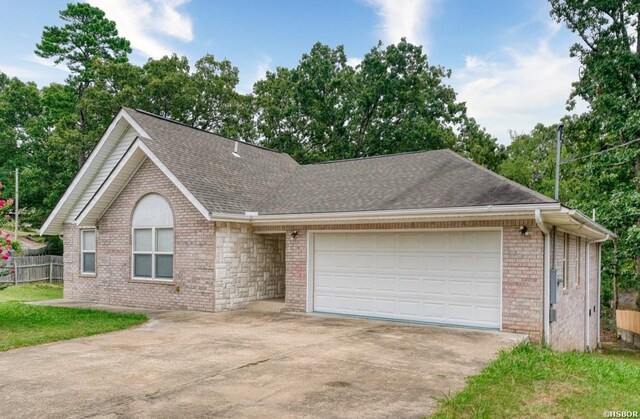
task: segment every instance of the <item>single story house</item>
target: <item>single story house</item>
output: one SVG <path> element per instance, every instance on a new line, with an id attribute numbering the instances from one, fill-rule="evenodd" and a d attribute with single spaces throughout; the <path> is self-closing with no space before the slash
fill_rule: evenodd
<path id="1" fill-rule="evenodd" d="M 199 130 L 143 111 L 121 108 L 41 229 L 43 235 L 64 234 L 65 298 L 89 300 L 109 304 L 155 308 L 218 311 L 241 309 L 254 300 L 284 298 L 287 311 L 331 313 L 500 330 L 528 334 L 533 342 L 545 342 L 559 350 L 588 350 L 599 344 L 600 242 L 616 236 L 581 213 L 496 174 L 448 150 L 420 152 L 301 165 L 285 154 Z"/>

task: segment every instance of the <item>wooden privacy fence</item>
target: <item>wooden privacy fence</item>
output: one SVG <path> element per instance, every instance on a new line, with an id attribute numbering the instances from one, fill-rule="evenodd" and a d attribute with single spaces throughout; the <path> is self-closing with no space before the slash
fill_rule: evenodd
<path id="1" fill-rule="evenodd" d="M 63 257 L 54 255 L 41 255 L 39 256 L 32 256 L 12 257 L 3 267 L 13 269 L 14 272 L 0 277 L 0 283 L 15 283 L 13 284 L 41 281 L 56 282 L 63 282 Z"/>
<path id="2" fill-rule="evenodd" d="M 617 328 L 631 332 L 636 334 L 640 334 L 640 311 L 620 310 L 616 310 L 616 322 Z"/>

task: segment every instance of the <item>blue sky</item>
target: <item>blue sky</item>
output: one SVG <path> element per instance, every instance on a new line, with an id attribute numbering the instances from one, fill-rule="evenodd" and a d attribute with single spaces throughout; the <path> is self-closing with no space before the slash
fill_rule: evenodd
<path id="1" fill-rule="evenodd" d="M 278 66 L 295 66 L 302 54 L 318 41 L 334 46 L 343 44 L 351 62 L 355 64 L 379 40 L 391 44 L 403 36 L 425 47 L 431 64 L 438 64 L 454 70 L 449 82 L 459 92 L 459 100 L 466 101 L 471 115 L 475 118 L 503 143 L 509 143 L 509 130 L 524 132 L 531 130 L 536 122 L 554 123 L 564 114 L 571 83 L 577 78 L 579 64 L 568 56 L 568 48 L 577 38 L 549 17 L 549 6 L 546 0 L 270 0 L 87 0 L 92 4 L 101 8 L 117 23 L 120 33 L 131 41 L 133 48 L 132 61 L 140 64 L 150 57 L 156 58 L 172 52 L 187 56 L 193 62 L 207 52 L 229 60 L 240 69 L 240 91 L 248 92 L 255 81 Z M 68 2 L 55 0 L 0 0 L 0 70 L 12 76 L 34 81 L 41 85 L 65 79 L 65 70 L 35 56 L 33 50 L 45 25 L 59 25 L 58 12 Z"/>

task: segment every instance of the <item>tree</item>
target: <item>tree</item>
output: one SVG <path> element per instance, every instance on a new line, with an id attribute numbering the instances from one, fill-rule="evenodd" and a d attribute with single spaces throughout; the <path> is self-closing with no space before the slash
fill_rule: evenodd
<path id="1" fill-rule="evenodd" d="M 591 110 L 582 138 L 573 146 L 584 155 L 599 153 L 588 159 L 584 159 L 580 166 L 581 174 L 585 176 L 584 189 L 575 205 L 597 205 L 604 224 L 620 233 L 619 248 L 620 252 L 617 269 L 623 286 L 631 286 L 640 289 L 640 214 L 637 210 L 640 197 L 640 54 L 639 32 L 640 1 L 634 0 L 600 1 L 561 0 L 550 0 L 552 8 L 551 15 L 557 22 L 563 22 L 581 40 L 570 48 L 570 55 L 578 59 L 581 65 L 581 78 L 574 83 L 569 105 L 573 106 L 576 98 L 581 98 L 589 103 Z"/>
<path id="2" fill-rule="evenodd" d="M 348 65 L 343 47 L 332 48 L 319 43 L 315 44 L 309 53 L 303 55 L 296 68 L 280 68 L 255 84 L 254 88 L 257 128 L 262 145 L 288 153 L 301 162 L 308 162 L 369 156 L 402 152 L 452 148 L 483 164 L 495 169 L 503 155 L 495 140 L 472 119 L 467 117 L 464 103 L 456 102 L 456 92 L 443 81 L 450 76 L 450 71 L 438 66 L 430 66 L 421 47 L 403 41 L 385 47 L 380 43 L 369 51 L 356 69 Z"/>
<path id="3" fill-rule="evenodd" d="M 96 60 L 112 62 L 126 62 L 131 49 L 129 41 L 119 36 L 115 22 L 106 19 L 103 11 L 86 3 L 73 4 L 69 2 L 65 10 L 60 11 L 59 16 L 66 23 L 63 27 L 55 26 L 45 26 L 40 43 L 36 45 L 35 55 L 45 58 L 53 58 L 56 64 L 65 63 L 71 72 L 70 80 L 77 84 L 81 89 L 86 87 L 94 79 L 93 65 Z"/>
<path id="4" fill-rule="evenodd" d="M 275 73 L 268 72 L 265 78 L 254 85 L 254 101 L 256 108 L 257 129 L 264 146 L 288 153 L 301 162 L 308 162 L 338 158 L 350 155 L 348 123 L 353 97 L 353 81 L 354 69 L 347 64 L 347 59 L 342 46 L 333 49 L 317 42 L 308 53 L 303 55 L 297 67 L 293 69 L 278 67 Z"/>
<path id="5" fill-rule="evenodd" d="M 95 73 L 94 68 L 97 62 L 126 62 L 131 49 L 129 41 L 119 36 L 115 22 L 108 20 L 102 10 L 85 3 L 73 4 L 69 2 L 65 10 L 60 11 L 59 17 L 66 23 L 63 27 L 55 26 L 45 26 L 40 43 L 36 45 L 35 55 L 45 58 L 53 58 L 56 64 L 65 63 L 70 72 L 67 82 L 75 91 L 77 95 L 77 102 L 80 103 L 86 90 L 95 80 Z M 78 135 L 70 135 L 70 140 L 79 142 L 79 151 L 77 156 L 78 166 L 82 165 L 94 142 L 92 135 L 93 128 L 81 106 L 78 110 Z"/>

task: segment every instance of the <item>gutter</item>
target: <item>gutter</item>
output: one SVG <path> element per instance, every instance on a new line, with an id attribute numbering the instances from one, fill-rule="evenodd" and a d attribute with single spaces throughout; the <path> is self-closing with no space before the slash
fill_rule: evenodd
<path id="1" fill-rule="evenodd" d="M 260 215 L 256 213 L 247 213 L 240 219 L 250 222 L 264 224 L 290 223 L 297 222 L 304 223 L 328 221 L 369 220 L 373 219 L 377 220 L 390 218 L 395 219 L 423 217 L 431 217 L 455 215 L 465 215 L 476 214 L 480 216 L 531 216 L 531 211 L 536 209 L 553 210 L 562 209 L 559 203 L 550 203 L 539 205 L 528 204 L 516 205 L 496 205 L 465 207 L 397 210 L 363 211 L 355 211 L 297 214 L 274 214 Z M 220 219 L 229 219 L 229 214 L 212 214 L 212 218 L 216 219 L 220 215 Z"/>
<path id="2" fill-rule="evenodd" d="M 584 329 L 585 349 L 586 353 L 591 351 L 590 342 L 589 311 L 589 306 L 590 282 L 591 278 L 590 271 L 590 244 L 598 244 L 607 241 L 611 237 L 607 234 L 604 239 L 591 240 L 586 242 L 586 281 L 585 288 L 584 311 Z M 601 268 L 600 263 L 601 251 L 601 247 L 599 248 L 598 263 L 598 281 L 597 290 L 598 294 L 596 309 L 592 314 L 597 315 L 597 339 L 596 346 L 600 347 L 600 306 L 601 302 L 600 289 L 601 273 L 600 275 Z"/>
<path id="3" fill-rule="evenodd" d="M 550 303 L 550 262 L 550 231 L 544 222 L 540 209 L 536 209 L 534 214 L 536 223 L 544 235 L 544 242 L 543 283 L 543 339 L 546 346 L 550 346 L 550 325 L 549 321 Z"/>

